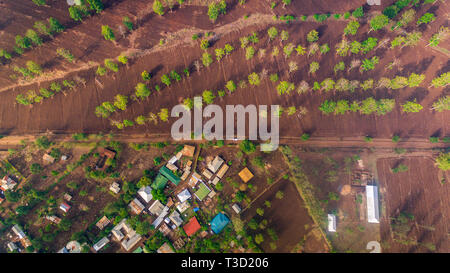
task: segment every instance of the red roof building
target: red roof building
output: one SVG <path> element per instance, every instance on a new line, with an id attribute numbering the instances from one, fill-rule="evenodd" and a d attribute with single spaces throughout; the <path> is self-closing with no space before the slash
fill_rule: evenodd
<path id="1" fill-rule="evenodd" d="M 195 216 L 189 220 L 189 221 L 183 228 L 185 232 L 188 236 L 191 236 L 197 232 L 201 227 Z"/>

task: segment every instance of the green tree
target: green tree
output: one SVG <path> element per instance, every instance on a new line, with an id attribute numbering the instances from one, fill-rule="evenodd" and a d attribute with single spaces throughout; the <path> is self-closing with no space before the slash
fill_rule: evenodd
<path id="1" fill-rule="evenodd" d="M 107 25 L 102 25 L 101 30 L 101 32 L 105 40 L 115 41 L 115 37 L 114 33 L 111 28 Z"/>
<path id="2" fill-rule="evenodd" d="M 49 28 L 52 33 L 59 33 L 63 31 L 64 31 L 65 27 L 56 19 L 52 17 L 51 16 L 48 20 L 49 24 Z"/>
<path id="3" fill-rule="evenodd" d="M 114 72 L 118 72 L 118 64 L 116 63 L 111 59 L 105 59 L 104 61 L 105 67 Z"/>
<path id="4" fill-rule="evenodd" d="M 383 28 L 384 27 L 389 23 L 389 18 L 385 15 L 380 15 L 373 17 L 370 21 L 370 25 L 372 30 L 376 31 Z"/>
<path id="5" fill-rule="evenodd" d="M 114 98 L 114 103 L 113 103 L 115 107 L 121 110 L 125 111 L 127 108 L 128 101 L 128 97 L 127 96 L 118 94 Z"/>
<path id="6" fill-rule="evenodd" d="M 165 122 L 168 121 L 169 116 L 169 112 L 167 108 L 162 108 L 158 114 L 158 115 L 160 119 L 160 120 Z"/>
<path id="7" fill-rule="evenodd" d="M 260 83 L 260 78 L 258 74 L 254 72 L 252 73 L 248 76 L 248 80 L 251 85 L 256 85 L 257 87 Z"/>
<path id="8" fill-rule="evenodd" d="M 31 40 L 33 44 L 37 45 L 38 46 L 42 45 L 43 42 L 41 37 L 33 30 L 32 29 L 28 29 L 26 32 L 25 36 Z"/>
<path id="9" fill-rule="evenodd" d="M 37 174 L 41 173 L 42 169 L 43 168 L 39 165 L 41 164 L 35 163 L 34 163 L 30 166 L 30 170 L 32 174 Z"/>
<path id="10" fill-rule="evenodd" d="M 438 157 L 436 158 L 435 165 L 440 169 L 444 171 L 446 171 L 450 170 L 450 153 L 440 153 Z"/>
<path id="11" fill-rule="evenodd" d="M 272 27 L 268 29 L 268 35 L 270 40 L 271 40 L 275 39 L 278 35 L 278 31 L 276 27 Z"/>
<path id="12" fill-rule="evenodd" d="M 352 12 L 352 16 L 356 18 L 360 18 L 364 16 L 364 14 L 363 7 L 360 7 L 358 8 L 354 11 Z"/>
<path id="13" fill-rule="evenodd" d="M 153 11 L 157 14 L 161 16 L 164 15 L 164 8 L 161 2 L 157 0 L 155 0 L 153 3 Z"/>
<path id="14" fill-rule="evenodd" d="M 417 24 L 417 25 L 426 24 L 430 23 L 431 22 L 435 21 L 436 18 L 434 14 L 430 13 L 426 13 L 418 19 Z"/>
<path id="15" fill-rule="evenodd" d="M 137 98 L 141 98 L 141 99 L 145 98 L 149 98 L 148 97 L 151 93 L 150 89 L 143 83 L 138 83 L 135 88 L 135 94 Z"/>
<path id="16" fill-rule="evenodd" d="M 422 110 L 423 108 L 423 106 L 417 103 L 415 99 L 414 101 L 408 101 L 401 105 L 401 108 L 403 112 L 408 113 L 416 113 Z"/>
<path id="17" fill-rule="evenodd" d="M 318 41 L 319 37 L 319 33 L 315 30 L 310 31 L 307 35 L 307 41 L 311 43 L 317 41 Z"/>
<path id="18" fill-rule="evenodd" d="M 284 197 L 284 192 L 280 190 L 278 191 L 277 192 L 275 196 L 277 199 L 283 199 Z"/>
<path id="19" fill-rule="evenodd" d="M 358 28 L 359 30 L 360 25 L 358 21 L 354 20 L 349 22 L 344 30 L 344 35 L 356 35 Z"/>
<path id="20" fill-rule="evenodd" d="M 245 139 L 247 140 L 243 140 L 239 145 L 240 150 L 246 154 L 251 154 L 255 152 L 256 151 L 256 147 L 254 143 L 249 140 Z"/>
<path id="21" fill-rule="evenodd" d="M 236 89 L 237 87 L 235 83 L 233 83 L 235 82 L 231 80 L 227 82 L 225 87 L 227 88 L 230 93 L 233 93 Z"/>
<path id="22" fill-rule="evenodd" d="M 209 67 L 212 64 L 213 60 L 211 54 L 210 54 L 206 52 L 204 54 L 203 52 L 202 58 L 202 62 L 205 67 Z"/>
<path id="23" fill-rule="evenodd" d="M 126 26 L 129 31 L 133 31 L 134 27 L 133 24 L 128 16 L 124 16 L 122 21 L 125 26 Z"/>
<path id="24" fill-rule="evenodd" d="M 123 64 L 127 64 L 128 62 L 128 58 L 124 55 L 119 55 L 121 56 L 117 56 L 119 57 L 117 58 L 119 62 Z"/>
<path id="25" fill-rule="evenodd" d="M 207 103 L 205 104 L 210 104 L 214 102 L 214 100 L 216 97 L 213 93 L 213 92 L 209 90 L 205 90 L 202 94 L 203 100 Z"/>
<path id="26" fill-rule="evenodd" d="M 165 84 L 168 88 L 171 84 L 171 81 L 169 76 L 165 74 L 161 76 L 161 82 Z"/>
<path id="27" fill-rule="evenodd" d="M 27 36 L 23 37 L 19 35 L 16 35 L 15 40 L 16 45 L 19 47 L 23 49 L 27 49 L 27 48 L 31 47 L 31 41 Z"/>
<path id="28" fill-rule="evenodd" d="M 246 48 L 246 52 L 245 57 L 246 55 L 246 60 L 248 60 L 252 59 L 255 53 L 255 49 L 251 46 L 250 46 Z"/>

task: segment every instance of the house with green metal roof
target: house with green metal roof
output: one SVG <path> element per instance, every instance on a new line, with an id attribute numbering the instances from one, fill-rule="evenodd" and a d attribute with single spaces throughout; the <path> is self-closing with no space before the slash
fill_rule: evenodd
<path id="1" fill-rule="evenodd" d="M 159 172 L 155 179 L 151 186 L 152 186 L 152 188 L 157 190 L 160 189 L 164 189 L 168 181 L 168 179 L 160 173 Z"/>
<path id="2" fill-rule="evenodd" d="M 212 191 L 202 182 L 201 183 L 200 181 L 198 190 L 194 193 L 197 198 L 201 201 Z"/>
<path id="3" fill-rule="evenodd" d="M 174 184 L 177 185 L 180 183 L 181 179 L 174 173 L 165 166 L 163 166 L 159 171 L 159 173 L 163 175 Z"/>

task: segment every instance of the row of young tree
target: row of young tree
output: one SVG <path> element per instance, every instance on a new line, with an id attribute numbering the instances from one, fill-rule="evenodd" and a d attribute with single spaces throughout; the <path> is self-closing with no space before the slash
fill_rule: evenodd
<path id="1" fill-rule="evenodd" d="M 52 38 L 58 33 L 64 31 L 64 26 L 56 19 L 51 17 L 47 20 L 47 24 L 43 21 L 36 21 L 33 26 L 35 30 L 31 29 L 27 30 L 24 36 L 16 35 L 15 40 L 15 44 L 13 48 L 14 53 L 18 56 L 22 55 L 26 50 L 32 48 L 34 44 L 34 46 L 41 46 L 43 43 L 43 38 L 39 35 L 46 36 Z M 13 56 L 12 53 L 4 49 L 0 49 L 0 57 L 6 60 L 10 60 Z"/>
<path id="2" fill-rule="evenodd" d="M 384 115 L 390 112 L 394 109 L 396 103 L 394 99 L 385 99 L 375 100 L 372 96 L 366 99 L 361 101 L 354 101 L 350 102 L 347 100 L 337 100 L 339 101 L 326 100 L 319 106 L 319 110 L 326 115 L 333 113 L 335 115 L 342 115 L 350 113 L 359 113 L 365 115 L 375 114 L 378 115 Z M 424 107 L 415 101 L 407 101 L 402 104 L 400 104 L 402 112 L 407 113 L 415 113 L 420 112 Z"/>
<path id="3" fill-rule="evenodd" d="M 376 88 L 386 88 L 395 90 L 410 87 L 417 87 L 425 80 L 425 75 L 412 73 L 409 77 L 397 76 L 391 79 L 383 77 L 375 83 L 375 79 L 368 79 L 362 82 L 355 80 L 350 80 L 343 78 L 341 78 L 336 81 L 330 78 L 326 78 L 321 82 L 315 81 L 312 86 L 304 80 L 300 82 L 297 88 L 297 93 L 302 94 L 314 91 L 323 91 L 327 92 L 332 91 L 340 91 L 338 92 L 348 91 L 353 92 L 360 88 L 365 91 Z M 287 81 L 281 81 L 276 88 L 279 95 L 285 94 L 289 95 L 292 91 L 296 90 L 295 84 Z M 275 77 L 271 75 L 270 79 L 274 82 Z"/>
<path id="4" fill-rule="evenodd" d="M 75 21 L 79 21 L 81 22 L 84 18 L 89 16 L 93 14 L 94 12 L 98 14 L 99 13 L 104 10 L 104 6 L 101 0 L 79 0 L 79 4 L 73 5 L 69 7 L 69 14 L 71 18 Z"/>
<path id="5" fill-rule="evenodd" d="M 16 97 L 16 102 L 21 105 L 31 106 L 36 103 L 42 103 L 46 99 L 50 99 L 54 97 L 56 93 L 64 92 L 64 90 L 73 90 L 76 86 L 75 81 L 71 80 L 63 80 L 62 85 L 57 82 L 52 82 L 48 88 L 40 88 L 38 92 L 34 90 L 30 90 L 24 94 L 18 94 Z"/>

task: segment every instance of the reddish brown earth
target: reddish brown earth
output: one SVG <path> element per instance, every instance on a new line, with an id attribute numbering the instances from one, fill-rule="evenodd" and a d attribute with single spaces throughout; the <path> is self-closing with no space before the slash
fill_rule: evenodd
<path id="1" fill-rule="evenodd" d="M 234 22 L 250 11 L 262 13 L 269 11 L 263 2 L 249 1 L 245 8 L 235 7 L 213 25 L 207 18 L 205 7 L 186 6 L 167 13 L 164 17 L 140 15 L 146 4 L 139 1 L 123 1 L 106 9 L 101 16 L 93 16 L 81 24 L 75 25 L 40 48 L 31 50 L 13 62 L 19 64 L 31 59 L 50 64 L 49 70 L 59 70 L 82 69 L 69 75 L 65 79 L 78 75 L 87 80 L 86 86 L 78 86 L 75 91 L 68 91 L 66 96 L 58 94 L 53 98 L 31 107 L 14 104 L 14 97 L 31 89 L 38 90 L 37 84 L 6 90 L 0 93 L 1 118 L 0 125 L 3 134 L 19 134 L 44 132 L 48 130 L 55 132 L 80 132 L 117 131 L 107 119 L 97 118 L 94 114 L 95 107 L 104 101 L 111 101 L 117 93 L 131 95 L 140 79 L 140 72 L 147 70 L 155 74 L 149 86 L 158 84 L 161 75 L 174 69 L 180 73 L 186 66 L 191 68 L 191 77 L 162 90 L 160 94 L 153 93 L 149 99 L 141 103 L 131 102 L 127 110 L 110 116 L 114 120 L 131 119 L 139 115 L 155 112 L 164 107 L 169 109 L 184 98 L 199 95 L 206 89 L 215 90 L 222 89 L 225 82 L 231 79 L 237 81 L 254 71 L 260 72 L 264 67 L 269 73 L 278 72 L 281 78 L 298 84 L 303 78 L 312 83 L 334 75 L 331 68 L 342 59 L 348 64 L 353 57 L 337 57 L 331 52 L 321 57 L 317 55 L 311 58 L 293 56 L 289 60 L 297 60 L 300 70 L 289 76 L 287 72 L 287 62 L 282 55 L 274 59 L 270 55 L 271 48 L 279 42 L 268 44 L 266 30 L 271 26 L 263 19 L 249 19 L 253 25 L 235 28 Z M 447 136 L 449 128 L 447 115 L 427 110 L 442 93 L 442 89 L 427 88 L 432 78 L 446 69 L 448 57 L 424 47 L 425 42 L 416 48 L 389 50 L 382 48 L 371 54 L 379 56 L 382 60 L 375 70 L 362 75 L 356 71 L 336 76 L 359 80 L 422 72 L 427 78 L 421 87 L 392 91 L 378 89 L 373 92 L 362 91 L 338 94 L 296 94 L 279 96 L 275 90 L 275 85 L 265 79 L 258 88 L 247 87 L 216 101 L 219 105 L 232 104 L 279 104 L 283 106 L 305 106 L 310 112 L 303 118 L 283 116 L 281 123 L 281 136 L 298 136 L 307 131 L 314 136 L 349 136 L 368 135 L 388 138 L 394 134 L 412 137 Z M 99 77 L 104 89 L 95 84 L 94 77 L 96 66 L 87 64 L 88 61 L 100 62 L 107 57 L 115 57 L 129 46 L 139 49 L 151 49 L 163 36 L 183 28 L 210 30 L 220 33 L 221 37 L 208 51 L 213 54 L 213 49 L 230 43 L 237 49 L 220 63 L 215 62 L 208 68 L 194 73 L 193 62 L 201 56 L 202 52 L 198 46 L 191 43 L 190 34 L 178 45 L 143 53 L 142 57 L 132 60 L 130 66 L 122 66 L 117 74 Z M 379 98 L 394 98 L 399 101 L 416 98 L 426 108 L 418 114 L 401 114 L 399 107 L 385 116 L 364 116 L 357 114 L 349 114 L 345 116 L 325 116 L 315 109 L 326 99 L 363 99 L 369 96 Z M 289 42 L 306 44 L 306 33 L 318 27 L 321 35 L 319 43 L 328 43 L 333 50 L 347 22 L 341 21 L 325 24 L 307 21 L 276 25 L 280 29 L 287 29 L 290 34 Z M 105 24 L 116 26 L 123 15 L 140 17 L 138 30 L 133 34 L 119 40 L 117 46 L 110 42 L 104 41 L 100 34 L 100 25 Z M 244 51 L 240 49 L 239 38 L 259 30 L 260 41 L 255 48 L 267 48 L 268 54 L 262 59 L 254 58 L 249 62 L 244 61 Z M 80 60 L 77 64 L 62 68 L 62 60 L 54 61 L 54 49 L 61 46 L 71 49 Z M 128 134 L 139 133 L 169 133 L 172 119 L 167 123 L 126 128 L 123 132 Z M 424 39 L 429 38 L 444 21 L 447 6 L 444 2 L 436 12 L 439 19 L 424 30 Z M 355 37 L 359 41 L 371 36 L 380 38 L 385 35 L 391 38 L 397 34 L 385 31 L 367 34 L 368 27 L 365 23 Z M 322 68 L 313 76 L 307 76 L 308 65 L 312 60 L 319 61 Z M 397 68 L 386 72 L 383 67 L 395 58 L 399 59 L 403 67 L 401 71 Z M 306 4 L 296 10 L 295 14 L 309 14 L 319 6 Z M 330 10 L 344 11 L 358 6 L 364 1 L 356 1 L 341 7 L 329 7 Z M 6 87 L 11 70 L 3 67 L 0 75 Z M 281 6 L 274 11 L 278 14 L 287 13 Z M 78 39 L 82 46 L 73 47 L 73 39 Z M 51 83 L 43 81 L 39 86 L 46 87 Z M 82 48 L 87 48 L 84 53 L 76 52 Z M 23 22 L 25 30 L 30 25 Z M 371 11 L 381 9 L 372 7 Z"/>
<path id="2" fill-rule="evenodd" d="M 291 252 L 300 241 L 307 237 L 308 233 L 314 229 L 314 224 L 294 184 L 290 181 L 286 180 L 282 180 L 272 187 L 251 204 L 253 205 L 242 214 L 242 218 L 248 221 L 254 217 L 259 223 L 263 218 L 268 220 L 268 228 L 274 229 L 278 236 L 277 247 L 276 252 Z M 306 240 L 306 244 L 303 246 L 307 252 L 325 252 L 329 250 L 322 236 L 320 240 Z M 265 252 L 272 252 L 268 244 L 272 241 L 265 231 L 258 230 L 256 233 L 262 233 L 264 236 L 264 241 L 261 245 Z M 264 208 L 264 216 L 262 217 L 256 214 L 256 208 Z M 283 199 L 278 199 L 274 196 L 278 191 L 282 191 L 284 195 Z M 266 208 L 264 203 L 268 199 L 271 203 L 271 208 Z"/>
<path id="3" fill-rule="evenodd" d="M 450 249 L 450 241 L 448 235 L 450 224 L 449 218 L 450 208 L 450 198 L 449 173 L 444 173 L 435 168 L 433 160 L 428 157 L 406 157 L 402 159 L 388 158 L 377 160 L 377 166 L 382 194 L 384 192 L 386 204 L 385 213 L 386 217 L 382 217 L 381 228 L 382 240 L 388 242 L 389 248 L 382 250 L 386 252 L 430 252 L 430 249 L 425 247 L 424 244 L 430 244 L 435 246 L 436 250 L 431 252 L 448 252 Z M 408 235 L 408 239 L 417 240 L 417 244 L 409 246 L 393 241 L 390 224 L 389 217 L 396 217 L 402 212 L 411 213 L 414 217 L 414 223 Z M 395 174 L 390 170 L 400 163 L 408 166 L 409 170 L 405 172 Z M 445 176 L 446 182 L 442 185 L 441 180 Z"/>

